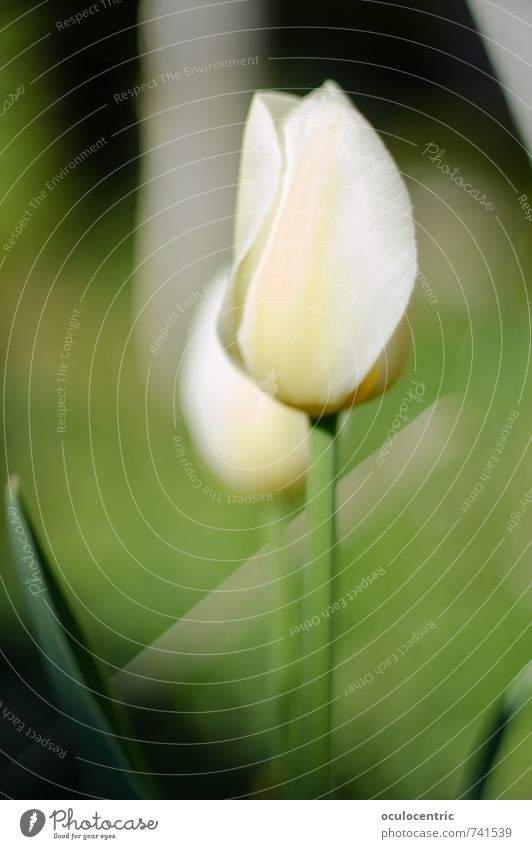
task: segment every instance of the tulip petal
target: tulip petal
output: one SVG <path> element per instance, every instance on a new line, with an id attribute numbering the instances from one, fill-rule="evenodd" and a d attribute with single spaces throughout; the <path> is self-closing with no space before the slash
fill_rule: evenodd
<path id="1" fill-rule="evenodd" d="M 402 372 L 408 358 L 412 336 L 411 323 L 407 313 L 402 318 L 376 362 L 372 370 L 375 374 L 374 379 L 363 398 L 356 398 L 357 402 L 370 400 L 382 394 L 394 384 Z"/>
<path id="2" fill-rule="evenodd" d="M 316 415 L 350 404 L 357 388 L 368 375 L 393 334 L 407 307 L 417 270 L 415 241 L 409 197 L 393 160 L 377 133 L 335 84 L 329 83 L 299 101 L 283 120 L 279 140 L 284 160 L 281 191 L 275 199 L 275 216 L 267 215 L 268 231 L 254 247 L 254 256 L 235 263 L 231 288 L 234 306 L 238 312 L 236 338 L 244 367 L 258 382 L 274 369 L 278 377 L 278 399 Z"/>
<path id="3" fill-rule="evenodd" d="M 278 132 L 279 124 L 299 102 L 300 98 L 286 94 L 270 92 L 258 92 L 253 97 L 247 119 L 242 146 L 239 179 L 239 187 L 234 229 L 234 261 L 238 266 L 247 258 L 251 263 L 256 257 L 257 251 L 254 246 L 278 192 L 283 161 Z M 234 335 L 240 315 L 231 286 L 224 302 L 219 331 L 224 342 L 228 345 L 230 337 Z"/>
<path id="4" fill-rule="evenodd" d="M 280 147 L 278 134 L 281 121 L 298 105 L 300 99 L 292 95 L 272 93 L 257 93 L 252 100 L 244 134 L 240 165 L 238 202 L 236 212 L 234 233 L 235 257 L 237 262 L 245 256 L 256 238 L 277 191 L 282 162 L 282 153 Z"/>

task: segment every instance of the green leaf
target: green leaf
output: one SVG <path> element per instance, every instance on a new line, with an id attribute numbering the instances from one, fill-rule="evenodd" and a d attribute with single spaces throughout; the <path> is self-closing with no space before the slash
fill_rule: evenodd
<path id="1" fill-rule="evenodd" d="M 131 738 L 132 734 L 127 718 L 110 693 L 84 637 L 33 530 L 20 494 L 20 485 L 17 477 L 11 477 L 6 490 L 7 522 L 14 564 L 29 618 L 31 636 L 40 650 L 57 698 L 58 707 L 70 724 L 81 773 L 90 781 L 90 794 L 120 798 L 146 798 L 154 795 L 150 781 L 137 773 L 145 768 Z"/>
<path id="2" fill-rule="evenodd" d="M 530 661 L 513 680 L 508 687 L 505 696 L 505 707 L 511 719 L 511 717 L 526 705 L 532 696 L 532 661 Z"/>
<path id="3" fill-rule="evenodd" d="M 478 799 L 484 798 L 486 785 L 496 766 L 502 743 L 510 723 L 514 717 L 530 700 L 532 696 L 532 662 L 530 662 L 513 680 L 508 686 L 494 716 L 488 733 L 482 744 L 477 751 L 475 775 L 465 795 L 469 798 Z"/>

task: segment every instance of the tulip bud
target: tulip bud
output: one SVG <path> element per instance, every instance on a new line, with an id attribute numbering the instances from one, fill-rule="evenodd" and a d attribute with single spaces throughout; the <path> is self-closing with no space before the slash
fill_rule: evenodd
<path id="1" fill-rule="evenodd" d="M 307 464 L 308 423 L 305 414 L 291 409 L 275 400 L 277 388 L 275 371 L 268 373 L 260 388 L 236 367 L 223 349 L 216 331 L 216 321 L 220 310 L 223 293 L 221 289 L 212 289 L 201 305 L 192 324 L 189 340 L 183 357 L 180 390 L 182 412 L 195 445 L 207 465 L 228 488 L 240 492 L 268 493 L 293 488 L 303 482 Z"/>
<path id="2" fill-rule="evenodd" d="M 405 360 L 405 315 L 418 267 L 410 201 L 396 165 L 376 132 L 336 84 L 330 82 L 303 98 L 272 93 L 256 93 L 250 108 L 244 136 L 235 226 L 234 262 L 218 325 L 221 341 L 234 360 L 258 383 L 273 371 L 277 376 L 277 399 L 316 416 L 332 413 L 384 392 Z"/>

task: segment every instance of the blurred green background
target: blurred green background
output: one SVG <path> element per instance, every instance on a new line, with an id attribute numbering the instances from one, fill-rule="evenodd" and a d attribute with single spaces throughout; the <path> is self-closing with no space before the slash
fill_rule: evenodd
<path id="1" fill-rule="evenodd" d="M 346 5 L 294 4 L 270 9 L 261 84 L 304 93 L 329 76 L 339 81 L 378 128 L 397 160 L 412 196 L 422 272 L 413 306 L 415 351 L 406 374 L 386 397 L 347 414 L 342 421 L 340 456 L 344 475 L 380 450 L 412 379 L 426 383 L 420 413 L 445 397 L 417 452 L 418 434 L 393 446 L 381 472 L 382 491 L 358 489 L 352 531 L 340 545 L 339 597 L 380 566 L 386 574 L 336 616 L 334 774 L 340 797 L 453 798 L 465 791 L 473 765 L 470 757 L 489 727 L 504 689 L 530 658 L 529 514 L 511 534 L 506 528 L 529 486 L 530 391 L 527 381 L 530 338 L 528 280 L 532 261 L 530 227 L 516 197 L 532 191 L 528 161 L 476 32 L 450 23 L 431 28 L 421 14 L 391 13 L 377 24 L 373 7 L 357 25 Z M 148 78 L 136 4 L 125 4 L 59 33 L 53 22 L 74 13 L 71 3 L 37 8 L 5 2 L 1 13 L 2 91 L 5 98 L 22 83 L 26 91 L 0 119 L 1 183 L 0 225 L 4 244 L 36 194 L 77 154 L 104 134 L 109 141 L 48 193 L 11 251 L 2 251 L 0 341 L 4 366 L 4 474 L 19 473 L 36 528 L 86 637 L 110 677 L 202 601 L 261 546 L 264 517 L 259 506 L 219 503 L 190 487 L 172 447 L 175 433 L 187 434 L 174 398 L 175 371 L 155 362 L 147 380 L 148 351 L 138 313 L 139 244 L 143 238 L 141 174 L 146 170 L 148 126 L 159 118 L 142 97 L 115 104 L 112 95 Z M 209 657 L 167 658 L 167 674 L 183 683 L 139 695 L 152 710 L 132 711 L 140 738 L 171 743 L 144 746 L 155 771 L 176 773 L 162 782 L 172 796 L 272 795 L 268 770 L 271 679 L 267 649 L 245 651 L 268 640 L 270 616 L 233 627 L 232 639 L 242 650 L 217 657 L 218 636 L 207 642 Z M 22 605 L 3 528 L 0 545 L 4 589 L 0 602 L 0 637 L 3 659 L 0 698 L 45 727 L 54 722 L 54 699 L 40 673 L 38 653 L 17 620 Z M 531 796 L 531 709 L 521 710 L 504 740 L 500 763 L 486 786 L 489 797 L 526 798 Z M 71 310 L 82 309 L 69 363 L 67 431 L 58 434 L 56 372 Z M 27 795 L 36 778 L 9 765 L 23 743 L 0 721 L 4 755 L 3 793 Z M 466 194 L 422 154 L 429 141 L 444 149 L 444 158 L 496 205 L 491 213 Z M 347 697 L 343 689 L 387 659 L 416 631 L 431 621 L 436 627 L 385 673 Z M 481 476 L 512 410 L 520 412 L 483 492 L 465 513 L 461 508 Z M 40 796 L 53 795 L 56 778 L 77 793 L 68 763 L 43 767 Z M 245 68 L 215 83 L 249 98 Z M 297 707 L 298 665 L 292 662 L 284 681 Z M 446 16 L 473 25 L 463 4 L 445 4 Z M 220 490 L 188 440 L 201 479 Z M 316 27 L 333 26 L 325 53 Z M 403 29 L 426 46 L 406 49 Z M 169 311 L 155 300 L 154 309 L 161 327 Z M 296 498 L 284 506 L 292 519 L 302 507 Z M 199 280 L 184 273 L 184 290 L 195 291 Z M 227 167 L 235 172 L 239 150 L 232 151 Z M 295 599 L 287 620 L 300 622 Z M 302 551 L 287 550 L 296 567 Z M 186 321 L 172 332 L 184 340 Z M 205 97 L 216 81 L 205 78 Z"/>

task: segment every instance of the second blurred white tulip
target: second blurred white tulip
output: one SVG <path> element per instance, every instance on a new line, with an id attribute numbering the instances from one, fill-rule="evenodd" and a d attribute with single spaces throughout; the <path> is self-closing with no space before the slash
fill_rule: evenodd
<path id="1" fill-rule="evenodd" d="M 226 487 L 239 492 L 274 493 L 292 489 L 303 483 L 308 460 L 308 427 L 306 415 L 275 401 L 276 373 L 269 374 L 260 388 L 235 366 L 224 351 L 216 333 L 216 321 L 221 305 L 223 290 L 222 285 L 207 295 L 197 311 L 181 366 L 180 398 L 183 415 L 195 445 L 205 462 Z"/>

